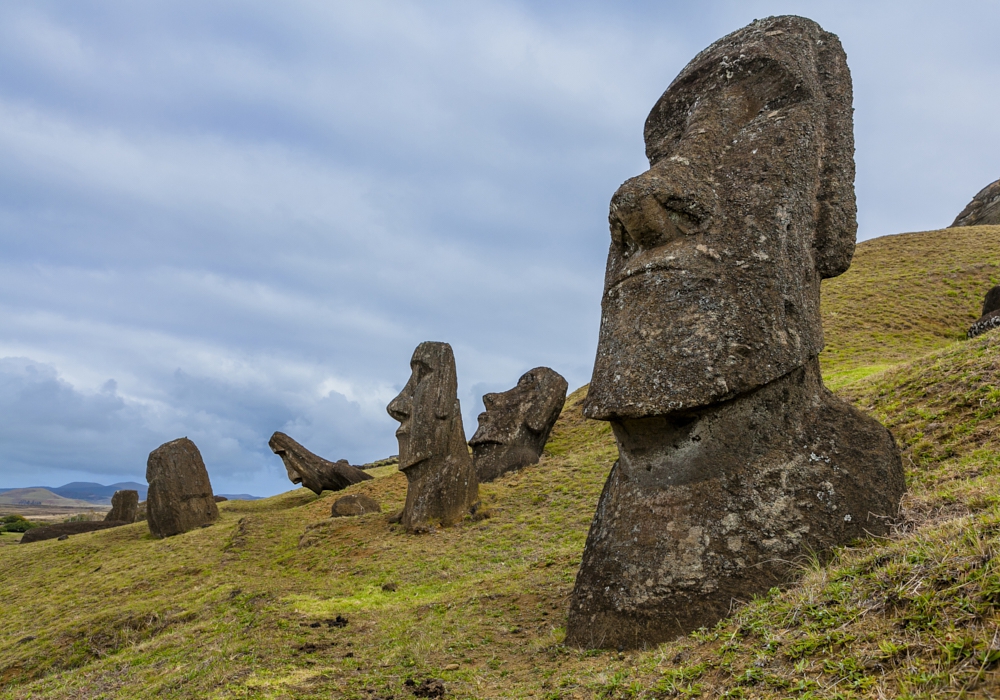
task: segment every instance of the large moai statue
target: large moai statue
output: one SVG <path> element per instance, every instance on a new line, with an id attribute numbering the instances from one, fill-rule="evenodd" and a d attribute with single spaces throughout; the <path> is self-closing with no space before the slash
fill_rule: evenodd
<path id="1" fill-rule="evenodd" d="M 514 388 L 502 393 L 490 393 L 482 396 L 486 411 L 478 416 L 479 428 L 469 442 L 473 450 L 473 461 L 479 483 L 490 482 L 506 473 L 538 462 L 552 428 L 558 418 L 566 399 L 568 384 L 561 375 L 548 367 L 538 367 L 522 375 Z"/>
<path id="2" fill-rule="evenodd" d="M 453 352 L 450 344 L 439 342 L 423 342 L 415 349 L 411 361 L 411 377 L 402 391 L 387 406 L 387 413 L 402 424 L 396 432 L 399 448 L 399 469 L 405 473 L 408 483 L 406 502 L 399 521 L 409 532 L 422 532 L 434 525 L 451 525 L 461 520 L 478 500 L 478 485 L 462 423 L 460 404 L 457 398 L 457 376 Z"/>
<path id="3" fill-rule="evenodd" d="M 801 558 L 870 534 L 886 534 L 905 488 L 895 439 L 882 425 L 831 394 L 822 383 L 817 356 L 823 345 L 820 311 L 820 282 L 849 268 L 856 238 L 851 80 L 840 40 L 808 19 L 786 16 L 759 20 L 706 48 L 681 72 L 651 110 L 644 133 L 650 170 L 622 184 L 610 202 L 611 242 L 607 264 L 598 351 L 584 415 L 611 423 L 620 451 L 599 500 L 571 600 L 566 643 L 580 646 L 635 647 L 664 641 L 724 617 L 733 604 L 791 579 Z"/>
<path id="4" fill-rule="evenodd" d="M 207 470 L 199 450 L 193 442 L 185 437 L 164 444 L 149 454 L 146 475 L 148 485 L 146 517 L 150 531 L 154 536 L 162 538 L 179 534 L 201 526 L 213 523 L 218 519 L 218 512 Z"/>
<path id="5" fill-rule="evenodd" d="M 106 516 L 105 520 L 110 522 L 133 523 L 137 521 L 138 513 L 138 493 L 136 490 L 126 489 L 117 491 L 113 494 L 112 501 L 112 508 Z"/>
<path id="6" fill-rule="evenodd" d="M 275 432 L 269 440 L 269 445 L 273 452 L 283 460 L 289 480 L 293 483 L 304 486 L 319 495 L 325 490 L 338 491 L 360 482 L 373 479 L 371 475 L 343 460 L 332 462 L 316 455 L 282 432 Z"/>

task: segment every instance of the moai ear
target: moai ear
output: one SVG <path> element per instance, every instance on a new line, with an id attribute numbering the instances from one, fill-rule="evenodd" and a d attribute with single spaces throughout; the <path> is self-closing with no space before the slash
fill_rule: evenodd
<path id="1" fill-rule="evenodd" d="M 857 228 L 857 210 L 854 183 L 855 177 L 852 82 L 844 51 L 838 37 L 827 32 L 821 32 L 821 41 L 816 61 L 823 69 L 819 71 L 819 80 L 826 98 L 825 141 L 820 164 L 820 186 L 817 195 L 817 218 L 814 245 L 816 268 L 821 278 L 830 278 L 841 274 L 849 268 L 855 247 Z"/>
<path id="2" fill-rule="evenodd" d="M 451 346 L 446 343 L 434 343 L 434 360 L 431 379 L 434 383 L 434 406 L 435 416 L 439 419 L 446 419 L 454 413 L 457 394 L 457 375 L 454 356 Z"/>
<path id="3" fill-rule="evenodd" d="M 534 378 L 534 386 L 530 393 L 534 396 L 525 417 L 525 424 L 532 432 L 541 433 L 548 427 L 554 413 L 558 414 L 565 402 L 568 385 L 563 377 L 551 369 L 544 367 L 540 367 L 529 372 Z"/>

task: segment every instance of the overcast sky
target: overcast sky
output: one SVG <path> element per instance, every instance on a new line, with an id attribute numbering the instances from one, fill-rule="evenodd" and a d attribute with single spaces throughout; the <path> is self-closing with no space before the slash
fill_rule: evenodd
<path id="1" fill-rule="evenodd" d="M 750 2 L 524 2 L 126 1 L 68 0 L 0 3 L 0 486 L 59 485 L 70 480 L 143 481 L 147 454 L 161 443 L 185 434 L 199 444 L 217 492 L 277 493 L 291 487 L 266 441 L 281 429 L 326 458 L 365 462 L 396 453 L 395 424 L 383 408 L 408 379 L 410 353 L 423 340 L 450 341 L 455 351 L 467 434 L 474 432 L 483 392 L 507 389 L 529 368 L 546 364 L 565 375 L 573 389 L 589 381 L 598 329 L 610 197 L 622 181 L 645 170 L 641 127 L 651 106 L 681 68 L 707 44 L 761 16 L 792 13 L 811 17 L 842 38 L 854 76 L 860 238 L 947 226 L 977 191 L 1000 176 L 999 2 Z"/>

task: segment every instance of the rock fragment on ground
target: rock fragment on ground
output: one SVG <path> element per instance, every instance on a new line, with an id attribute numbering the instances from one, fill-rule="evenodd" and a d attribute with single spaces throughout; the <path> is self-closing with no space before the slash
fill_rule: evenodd
<path id="1" fill-rule="evenodd" d="M 372 498 L 363 494 L 349 494 L 336 499 L 333 504 L 331 510 L 331 517 L 342 517 L 359 516 L 364 514 L 381 512 L 381 508 L 378 502 Z"/>

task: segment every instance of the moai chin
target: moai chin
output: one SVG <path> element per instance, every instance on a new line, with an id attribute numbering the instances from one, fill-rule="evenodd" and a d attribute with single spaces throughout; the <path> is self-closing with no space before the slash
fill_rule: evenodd
<path id="1" fill-rule="evenodd" d="M 492 481 L 506 473 L 538 462 L 553 426 L 558 418 L 565 401 L 568 385 L 563 377 L 548 367 L 537 367 L 521 376 L 516 386 L 506 392 L 485 394 L 483 400 L 486 411 L 478 416 L 479 428 L 469 442 L 473 450 L 473 461 L 480 483 Z"/>
<path id="2" fill-rule="evenodd" d="M 450 344 L 439 342 L 423 342 L 415 349 L 411 361 L 411 377 L 402 391 L 387 405 L 387 412 L 401 424 L 396 432 L 399 448 L 399 469 L 405 473 L 408 483 L 406 502 L 399 520 L 409 532 L 427 531 L 433 525 L 447 526 L 460 521 L 478 500 L 478 483 L 465 437 L 457 391 L 457 376 L 453 352 Z"/>
<path id="3" fill-rule="evenodd" d="M 786 16 L 760 20 L 716 42 L 692 60 L 653 107 L 643 131 L 650 170 L 624 183 L 610 200 L 610 237 L 598 351 L 584 415 L 611 423 L 620 450 L 598 503 L 571 600 L 566 643 L 591 647 L 637 647 L 659 643 L 722 618 L 732 606 L 793 577 L 797 559 L 870 534 L 886 533 L 904 489 L 901 461 L 893 438 L 881 424 L 833 396 L 822 384 L 817 357 L 823 345 L 820 311 L 820 280 L 844 273 L 852 258 L 856 236 L 851 79 L 839 39 L 806 18 Z"/>

